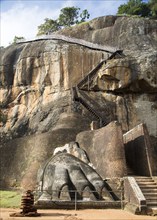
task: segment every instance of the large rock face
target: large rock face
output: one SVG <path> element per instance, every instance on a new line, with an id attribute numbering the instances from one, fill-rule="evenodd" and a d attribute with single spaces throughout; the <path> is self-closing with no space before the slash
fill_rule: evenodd
<path id="1" fill-rule="evenodd" d="M 106 17 L 101 17 L 94 19 L 88 23 L 81 25 L 83 26 L 72 28 L 67 28 L 58 32 L 62 34 L 75 37 L 80 38 L 104 45 L 108 45 L 123 49 L 126 56 L 125 59 L 112 60 L 108 62 L 109 67 L 105 67 L 106 69 L 102 71 L 101 76 L 105 83 L 99 82 L 100 88 L 104 91 L 103 95 L 106 100 L 116 103 L 116 115 L 123 126 L 123 130 L 127 131 L 141 122 L 146 122 L 150 135 L 157 136 L 156 116 L 157 114 L 157 59 L 157 21 L 153 20 L 137 18 L 132 18 L 112 16 L 108 16 Z"/>
<path id="2" fill-rule="evenodd" d="M 157 21 L 155 20 L 139 18 L 119 16 L 106 16 L 104 17 L 100 17 L 96 18 L 89 22 L 78 26 L 67 28 L 58 32 L 65 35 L 79 38 L 103 45 L 108 45 L 117 47 L 126 51 L 132 51 L 132 54 L 136 55 L 138 54 L 133 52 L 137 51 L 143 51 L 149 54 L 150 50 L 156 51 L 156 42 L 157 38 L 156 34 L 157 25 Z"/>
<path id="3" fill-rule="evenodd" d="M 56 147 L 63 145 L 68 141 L 74 141 L 78 132 L 88 130 L 90 122 L 97 119 L 85 107 L 78 102 L 73 102 L 72 97 L 71 88 L 77 85 L 79 81 L 85 77 L 102 59 L 107 59 L 110 53 L 67 42 L 61 40 L 43 39 L 35 41 L 22 43 L 10 46 L 2 50 L 0 73 L 0 131 L 3 155 L 8 155 L 7 151 L 12 147 L 11 151 L 18 160 L 17 151 L 22 139 L 11 141 L 10 139 L 26 136 L 33 135 L 48 135 L 56 133 L 52 142 L 57 141 Z M 157 146 L 157 43 L 157 21 L 140 18 L 132 18 L 112 16 L 107 16 L 94 19 L 88 23 L 60 31 L 59 33 L 77 38 L 81 38 L 91 42 L 123 49 L 123 56 L 118 56 L 105 62 L 97 69 L 94 77 L 82 85 L 81 89 L 90 106 L 108 123 L 114 120 L 118 120 L 122 125 L 122 131 L 126 132 L 140 123 L 145 123 L 151 136 L 151 141 L 153 146 Z M 26 173 L 27 167 L 30 165 L 23 159 L 26 163 L 20 173 L 19 182 Z M 47 158 L 50 151 L 46 146 L 42 148 L 47 152 L 41 163 Z M 68 135 L 66 139 L 59 142 L 61 135 L 65 136 L 66 129 L 68 129 Z M 2 159 L 2 165 L 6 164 L 6 160 Z M 27 150 L 27 140 L 24 145 Z M 36 147 L 40 145 L 40 140 L 36 145 Z M 25 158 L 25 154 L 19 156 Z M 7 175 L 7 168 L 4 173 Z"/>
<path id="4" fill-rule="evenodd" d="M 70 89 L 83 77 L 85 73 L 89 71 L 101 60 L 103 52 L 95 51 L 76 45 L 71 45 L 60 41 L 50 40 L 45 41 L 40 41 L 11 46 L 4 51 L 2 55 L 1 72 L 0 78 L 1 86 L 1 112 L 2 116 L 1 125 L 1 132 L 10 136 L 17 137 L 37 132 L 44 132 L 52 129 L 56 123 L 61 113 L 66 112 L 71 109 L 71 98 Z"/>
<path id="5" fill-rule="evenodd" d="M 75 140 L 77 133 L 83 130 L 90 129 L 85 125 L 88 124 L 86 119 L 78 114 L 67 114 L 65 113 L 60 115 L 60 117 L 58 121 L 58 125 L 51 131 L 40 134 L 31 135 L 24 137 L 14 139 L 4 143 L 0 149 L 1 158 L 0 162 L 1 172 L 0 186 L 3 187 L 10 186 L 14 187 L 15 186 L 20 186 L 25 189 L 33 189 L 36 185 L 37 174 L 38 170 L 53 153 L 56 147 L 64 146 L 64 144 Z"/>

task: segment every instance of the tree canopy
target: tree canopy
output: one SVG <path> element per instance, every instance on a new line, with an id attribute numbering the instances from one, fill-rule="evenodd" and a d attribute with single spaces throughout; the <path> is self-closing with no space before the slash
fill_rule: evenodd
<path id="1" fill-rule="evenodd" d="M 10 44 L 15 44 L 21 41 L 25 40 L 26 39 L 22 36 L 15 36 L 12 43 Z"/>
<path id="2" fill-rule="evenodd" d="M 38 27 L 38 31 L 37 36 L 49 33 L 50 32 L 54 32 L 63 28 L 66 27 L 72 26 L 72 25 L 84 22 L 90 17 L 90 15 L 86 9 L 84 10 L 80 13 L 80 8 L 76 7 L 66 7 L 62 9 L 61 10 L 58 19 L 54 20 L 53 19 L 45 18 L 44 23 L 39 26 Z"/>
<path id="3" fill-rule="evenodd" d="M 150 0 L 148 4 L 149 4 L 149 7 L 151 11 L 151 16 L 155 18 L 157 18 L 157 0 Z"/>
<path id="4" fill-rule="evenodd" d="M 39 26 L 38 27 L 38 31 L 37 35 L 39 36 L 40 35 L 47 34 L 49 32 L 54 32 L 60 29 L 60 27 L 57 21 L 58 20 L 48 19 L 50 18 L 45 18 L 44 22 L 45 20 L 45 22 Z"/>
<path id="5" fill-rule="evenodd" d="M 127 3 L 127 4 L 120 5 L 118 9 L 118 14 L 135 15 L 137 15 L 143 17 L 148 17 L 157 18 L 157 0 L 149 0 L 148 3 L 146 3 L 141 0 L 129 0 Z"/>
<path id="6" fill-rule="evenodd" d="M 60 25 L 61 26 L 70 26 L 75 24 L 78 23 L 79 13 L 79 11 L 80 9 L 76 7 L 68 7 L 61 9 L 60 15 L 59 16 L 58 21 Z"/>

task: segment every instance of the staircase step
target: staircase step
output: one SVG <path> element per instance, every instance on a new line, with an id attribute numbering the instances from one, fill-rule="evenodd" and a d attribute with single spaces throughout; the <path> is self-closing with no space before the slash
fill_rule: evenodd
<path id="1" fill-rule="evenodd" d="M 145 200 L 149 202 L 150 201 L 157 201 L 157 198 L 156 197 L 152 198 L 149 197 L 149 198 L 144 197 L 147 199 Z"/>
<path id="2" fill-rule="evenodd" d="M 154 180 L 152 179 L 140 179 L 136 178 L 134 179 L 138 182 L 154 182 Z"/>
<path id="3" fill-rule="evenodd" d="M 152 180 L 145 180 L 147 179 L 143 180 L 139 180 L 135 178 L 136 182 L 141 183 L 146 183 L 144 182 L 150 183 L 154 183 L 154 181 Z"/>
<path id="4" fill-rule="evenodd" d="M 145 188 L 150 189 L 157 189 L 157 185 L 140 185 L 141 190 L 142 189 L 147 189 Z"/>
<path id="5" fill-rule="evenodd" d="M 139 184 L 138 182 L 138 186 L 141 188 L 156 188 L 157 190 L 157 185 L 155 184 Z"/>
<path id="6" fill-rule="evenodd" d="M 148 188 L 150 189 L 144 188 L 140 190 L 145 194 L 146 193 L 154 193 L 152 192 L 156 193 L 157 191 L 157 189 L 152 189 Z"/>
<path id="7" fill-rule="evenodd" d="M 149 206 L 149 209 L 156 209 L 157 211 L 157 207 L 152 205 L 153 206 Z"/>
<path id="8" fill-rule="evenodd" d="M 138 177 L 134 177 L 143 194 L 146 199 L 147 206 L 148 210 L 148 214 L 149 212 L 152 213 L 157 212 L 157 184 L 151 177 L 147 177 L 137 176 Z"/>
<path id="9" fill-rule="evenodd" d="M 148 207 L 149 206 L 153 206 L 157 207 L 157 201 L 146 201 Z"/>
<path id="10" fill-rule="evenodd" d="M 152 179 L 152 177 L 148 176 L 136 176 L 136 178 L 141 179 Z"/>
<path id="11" fill-rule="evenodd" d="M 156 197 L 157 199 L 157 193 L 155 193 L 149 192 L 151 193 L 147 192 L 149 193 L 145 192 L 147 193 L 143 193 L 145 197 Z"/>
<path id="12" fill-rule="evenodd" d="M 154 183 L 154 180 L 150 179 L 137 179 L 135 178 L 137 182 L 145 183 L 146 182 Z"/>
<path id="13" fill-rule="evenodd" d="M 157 202 L 157 197 L 155 196 L 156 197 L 150 196 L 152 197 L 148 196 L 145 196 L 145 195 L 143 196 L 147 199 L 145 200 L 156 200 Z"/>
<path id="14" fill-rule="evenodd" d="M 135 177 L 136 181 L 139 181 L 143 182 L 148 181 L 152 181 L 150 182 L 154 181 L 152 178 L 148 177 L 142 177 L 144 178 L 140 177 Z"/>
<path id="15" fill-rule="evenodd" d="M 145 200 L 148 202 L 157 202 L 157 199 L 155 198 L 150 198 Z"/>
<path id="16" fill-rule="evenodd" d="M 156 185 L 157 187 L 157 184 L 154 182 L 138 182 L 137 180 L 138 185 Z"/>

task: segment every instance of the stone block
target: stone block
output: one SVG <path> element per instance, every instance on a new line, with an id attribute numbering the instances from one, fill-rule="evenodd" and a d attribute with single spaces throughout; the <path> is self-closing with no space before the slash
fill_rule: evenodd
<path id="1" fill-rule="evenodd" d="M 126 165 L 124 148 L 122 131 L 121 129 L 121 125 L 116 121 L 114 121 L 102 128 L 96 130 L 90 131 L 86 131 L 82 132 L 77 135 L 76 140 L 79 143 L 80 147 L 84 149 L 87 153 L 91 162 L 94 166 L 97 171 L 102 177 L 102 178 L 111 177 L 121 177 L 125 175 L 126 173 Z"/>
<path id="2" fill-rule="evenodd" d="M 152 176 L 153 176 L 157 175 L 157 169 L 155 161 L 156 159 L 156 155 L 153 146 L 151 146 L 149 136 L 146 125 L 141 123 L 134 128 L 129 131 L 123 135 L 124 142 L 125 146 L 125 151 L 127 164 L 130 169 L 131 167 L 131 169 L 135 175 Z"/>

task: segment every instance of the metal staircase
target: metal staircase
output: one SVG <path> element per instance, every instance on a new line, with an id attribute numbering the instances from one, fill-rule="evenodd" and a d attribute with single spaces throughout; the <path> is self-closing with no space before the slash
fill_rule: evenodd
<path id="1" fill-rule="evenodd" d="M 77 85 L 78 88 L 80 88 L 86 83 L 91 82 L 95 75 L 98 69 L 105 63 L 106 63 L 107 60 L 101 60 L 100 63 L 99 63 L 85 76 Z"/>
<path id="2" fill-rule="evenodd" d="M 73 101 L 76 101 L 80 103 L 99 121 L 99 126 L 101 127 L 107 124 L 99 113 L 87 103 L 87 98 L 88 100 L 89 103 L 89 96 L 88 98 L 86 97 L 84 97 L 83 92 L 78 89 L 77 87 L 73 87 Z"/>
<path id="3" fill-rule="evenodd" d="M 122 57 L 122 51 L 120 52 L 121 51 L 117 51 L 113 53 L 111 54 L 113 55 L 111 55 L 106 59 L 101 60 L 100 63 L 99 63 L 85 76 L 77 85 L 77 87 L 81 89 L 81 88 L 85 83 L 89 83 L 87 84 L 91 83 L 92 80 L 97 72 L 97 71 L 104 63 L 106 64 L 108 60 L 110 60 L 116 57 L 117 56 Z M 106 66 L 107 69 L 109 66 Z"/>
<path id="4" fill-rule="evenodd" d="M 117 57 L 115 56 L 121 57 L 123 56 L 122 51 L 116 50 L 118 51 L 115 51 L 106 59 L 101 60 L 100 63 L 99 63 L 85 76 L 76 86 L 72 88 L 72 97 L 73 101 L 76 101 L 80 103 L 96 118 L 99 122 L 100 127 L 107 125 L 107 120 L 103 120 L 105 119 L 91 106 L 96 106 L 96 102 L 95 105 L 91 104 L 91 102 L 94 102 L 91 98 L 84 93 L 83 95 L 83 90 L 85 90 L 89 91 L 90 85 L 99 68 L 105 63 L 105 65 L 107 61 L 112 59 L 113 58 Z M 88 85 L 88 88 L 86 89 L 84 89 L 84 85 Z M 108 68 L 108 67 L 109 66 L 105 67 Z"/>

